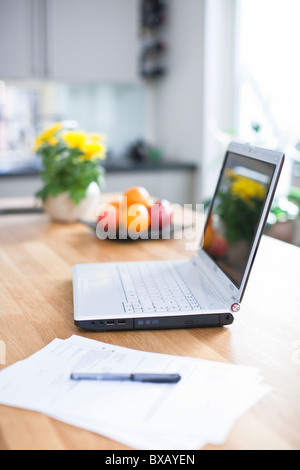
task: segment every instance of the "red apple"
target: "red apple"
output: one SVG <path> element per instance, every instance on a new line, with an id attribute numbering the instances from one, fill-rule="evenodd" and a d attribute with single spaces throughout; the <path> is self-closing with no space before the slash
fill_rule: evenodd
<path id="1" fill-rule="evenodd" d="M 227 242 L 225 238 L 218 235 L 213 239 L 209 251 L 212 256 L 219 259 L 224 258 L 227 253 L 228 247 L 228 246 Z"/>
<path id="2" fill-rule="evenodd" d="M 162 229 L 170 226 L 172 219 L 172 208 L 170 202 L 166 200 L 160 200 L 162 201 L 157 201 L 148 208 L 151 223 L 151 227 L 155 230 Z"/>

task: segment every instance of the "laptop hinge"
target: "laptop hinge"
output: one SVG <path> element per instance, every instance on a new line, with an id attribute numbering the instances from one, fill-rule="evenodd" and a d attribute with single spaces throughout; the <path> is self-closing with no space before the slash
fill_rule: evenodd
<path id="1" fill-rule="evenodd" d="M 204 263 L 200 263 L 199 256 L 195 255 L 192 260 L 195 267 L 198 269 L 205 280 L 218 296 L 223 302 L 227 304 L 230 299 L 232 303 L 237 302 L 233 295 L 233 292 L 230 292 L 228 288 L 224 287 L 216 278 L 207 267 Z"/>

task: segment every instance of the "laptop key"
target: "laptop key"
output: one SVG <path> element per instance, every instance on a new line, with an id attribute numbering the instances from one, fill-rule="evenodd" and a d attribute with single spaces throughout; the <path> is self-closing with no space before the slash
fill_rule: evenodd
<path id="1" fill-rule="evenodd" d="M 155 263 L 151 266 L 146 266 L 140 267 L 135 265 L 123 266 L 119 273 L 127 303 L 126 311 L 129 313 L 139 314 L 144 312 L 150 314 L 155 312 L 159 313 L 180 311 L 197 310 L 202 309 L 177 271 L 166 267 L 162 270 L 157 268 Z"/>

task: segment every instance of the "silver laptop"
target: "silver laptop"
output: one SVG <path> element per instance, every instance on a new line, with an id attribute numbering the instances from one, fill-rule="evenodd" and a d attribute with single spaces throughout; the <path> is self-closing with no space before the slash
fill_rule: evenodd
<path id="1" fill-rule="evenodd" d="M 207 216 L 204 234 L 197 254 L 189 259 L 183 260 L 81 264 L 74 266 L 73 271 L 74 315 L 75 324 L 80 328 L 98 331 L 183 328 L 208 327 L 216 327 L 232 324 L 235 313 L 239 311 L 246 286 L 273 199 L 285 157 L 283 153 L 253 147 L 243 144 L 231 143 L 227 150 L 215 192 Z"/>

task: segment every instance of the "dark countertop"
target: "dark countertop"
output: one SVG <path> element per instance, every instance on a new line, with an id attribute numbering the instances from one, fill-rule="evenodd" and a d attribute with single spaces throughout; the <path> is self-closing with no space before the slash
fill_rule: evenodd
<path id="1" fill-rule="evenodd" d="M 167 160 L 151 161 L 147 161 L 143 162 L 126 159 L 120 159 L 113 161 L 107 161 L 103 163 L 103 165 L 107 172 L 125 172 L 154 171 L 169 170 L 173 171 L 180 170 L 197 170 L 197 165 L 193 163 L 188 163 L 184 162 Z"/>
<path id="2" fill-rule="evenodd" d="M 131 160 L 125 158 L 121 159 L 112 159 L 101 162 L 101 164 L 105 169 L 107 173 L 139 172 L 158 171 L 180 171 L 184 170 L 191 171 L 197 170 L 197 165 L 194 163 L 189 163 L 169 160 L 149 161 L 144 162 Z M 0 162 L 0 177 L 16 177 L 37 176 L 41 171 L 41 163 L 37 160 L 32 160 L 24 163 L 19 161 L 11 162 Z"/>

